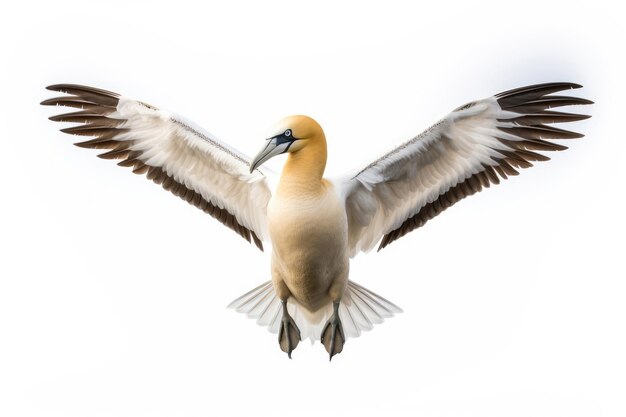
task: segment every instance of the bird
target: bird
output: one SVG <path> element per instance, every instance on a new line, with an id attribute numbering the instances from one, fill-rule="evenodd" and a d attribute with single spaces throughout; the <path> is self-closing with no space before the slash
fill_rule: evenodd
<path id="1" fill-rule="evenodd" d="M 349 262 L 359 253 L 382 249 L 426 223 L 459 201 L 549 158 L 544 152 L 566 150 L 566 146 L 553 140 L 582 138 L 582 134 L 552 126 L 556 124 L 586 120 L 590 115 L 551 110 L 563 106 L 594 104 L 589 99 L 554 94 L 583 86 L 569 82 L 550 82 L 513 89 L 459 106 L 429 128 L 358 170 L 337 179 L 324 178 L 327 155 L 326 136 L 321 126 L 313 118 L 303 115 L 288 116 L 274 125 L 254 158 L 249 157 L 185 118 L 143 102 L 102 89 L 74 84 L 57 84 L 46 87 L 63 95 L 44 100 L 41 105 L 70 107 L 71 112 L 48 117 L 52 121 L 73 123 L 60 131 L 83 137 L 76 146 L 104 151 L 99 158 L 119 160 L 118 165 L 128 167 L 213 217 L 263 251 L 266 243 L 271 245 L 270 279 L 233 301 L 229 306 L 249 316 L 278 336 L 279 347 L 290 358 L 301 340 L 321 341 L 330 359 L 342 351 L 347 340 L 402 311 L 397 305 L 349 279 Z M 264 167 L 265 162 L 281 154 L 287 155 L 280 175 Z"/>

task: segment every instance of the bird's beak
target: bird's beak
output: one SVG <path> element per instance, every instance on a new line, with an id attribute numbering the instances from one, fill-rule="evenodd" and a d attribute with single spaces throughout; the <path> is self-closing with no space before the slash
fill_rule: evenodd
<path id="1" fill-rule="evenodd" d="M 290 146 L 296 140 L 292 138 L 286 139 L 282 136 L 278 136 L 268 139 L 267 138 L 267 142 L 260 152 L 255 156 L 250 165 L 250 174 L 257 168 L 265 162 L 275 156 L 283 153 L 288 151 Z"/>

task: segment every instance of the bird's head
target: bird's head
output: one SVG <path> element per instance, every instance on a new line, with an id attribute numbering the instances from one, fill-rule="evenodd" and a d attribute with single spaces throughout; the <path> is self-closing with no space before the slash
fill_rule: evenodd
<path id="1" fill-rule="evenodd" d="M 263 147 L 250 164 L 250 172 L 262 165 L 266 161 L 277 155 L 285 153 L 295 153 L 314 144 L 319 145 L 323 144 L 325 150 L 325 144 L 326 146 L 324 133 L 320 125 L 313 119 L 307 116 L 299 115 L 287 117 L 281 120 L 272 127 Z"/>

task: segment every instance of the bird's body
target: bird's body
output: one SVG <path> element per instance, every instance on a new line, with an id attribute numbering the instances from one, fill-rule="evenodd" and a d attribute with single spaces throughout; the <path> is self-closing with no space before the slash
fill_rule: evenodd
<path id="1" fill-rule="evenodd" d="M 268 218 L 270 238 L 272 242 L 272 278 L 278 297 L 283 299 L 291 295 L 302 306 L 311 312 L 315 312 L 327 305 L 332 300 L 340 299 L 348 280 L 349 262 L 349 255 L 347 251 L 347 220 L 341 199 L 330 182 L 322 181 L 318 190 L 311 194 L 298 198 L 287 192 L 276 194 L 270 201 L 268 207 Z"/>
<path id="2" fill-rule="evenodd" d="M 272 245 L 272 280 L 279 299 L 287 299 L 290 295 L 303 307 L 313 314 L 328 304 L 330 300 L 339 300 L 347 283 L 349 266 L 349 255 L 347 251 L 347 220 L 344 203 L 333 184 L 322 177 L 326 161 L 326 141 L 321 127 L 311 119 L 301 116 L 283 122 L 277 129 L 281 133 L 297 120 L 306 124 L 307 146 L 288 156 L 277 188 L 268 205 L 268 223 L 270 238 Z"/>
<path id="3" fill-rule="evenodd" d="M 554 107 L 592 103 L 587 100 L 552 93 L 581 86 L 569 83 L 547 83 L 515 89 L 459 107 L 429 129 L 339 182 L 323 179 L 327 156 L 326 137 L 318 123 L 306 116 L 289 116 L 278 123 L 257 156 L 252 160 L 184 119 L 140 102 L 103 90 L 69 84 L 48 87 L 72 95 L 46 100 L 42 104 L 75 107 L 80 111 L 51 117 L 51 120 L 80 123 L 62 131 L 93 138 L 76 144 L 82 147 L 109 150 L 100 156 L 106 159 L 121 159 L 120 165 L 129 167 L 216 218 L 262 250 L 264 241 L 272 242 L 271 280 L 236 299 L 231 305 L 278 334 L 281 349 L 291 355 L 302 336 L 321 340 L 331 357 L 342 351 L 345 341 L 400 311 L 397 306 L 349 279 L 349 260 L 360 251 L 369 251 L 379 242 L 379 250 L 430 220 L 461 199 L 531 166 L 533 161 L 547 160 L 547 156 L 534 151 L 559 151 L 567 148 L 550 140 L 578 138 L 580 134 L 556 128 L 550 124 L 582 120 L 589 116 L 548 110 Z M 283 153 L 288 154 L 278 185 L 273 191 L 267 179 L 268 172 L 258 169 L 266 160 Z"/>

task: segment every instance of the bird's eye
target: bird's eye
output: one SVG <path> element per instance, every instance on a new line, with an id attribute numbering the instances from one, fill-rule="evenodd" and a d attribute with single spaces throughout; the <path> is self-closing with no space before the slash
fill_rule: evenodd
<path id="1" fill-rule="evenodd" d="M 292 133 L 291 129 L 287 129 L 284 133 L 284 136 L 289 137 L 293 134 Z"/>

